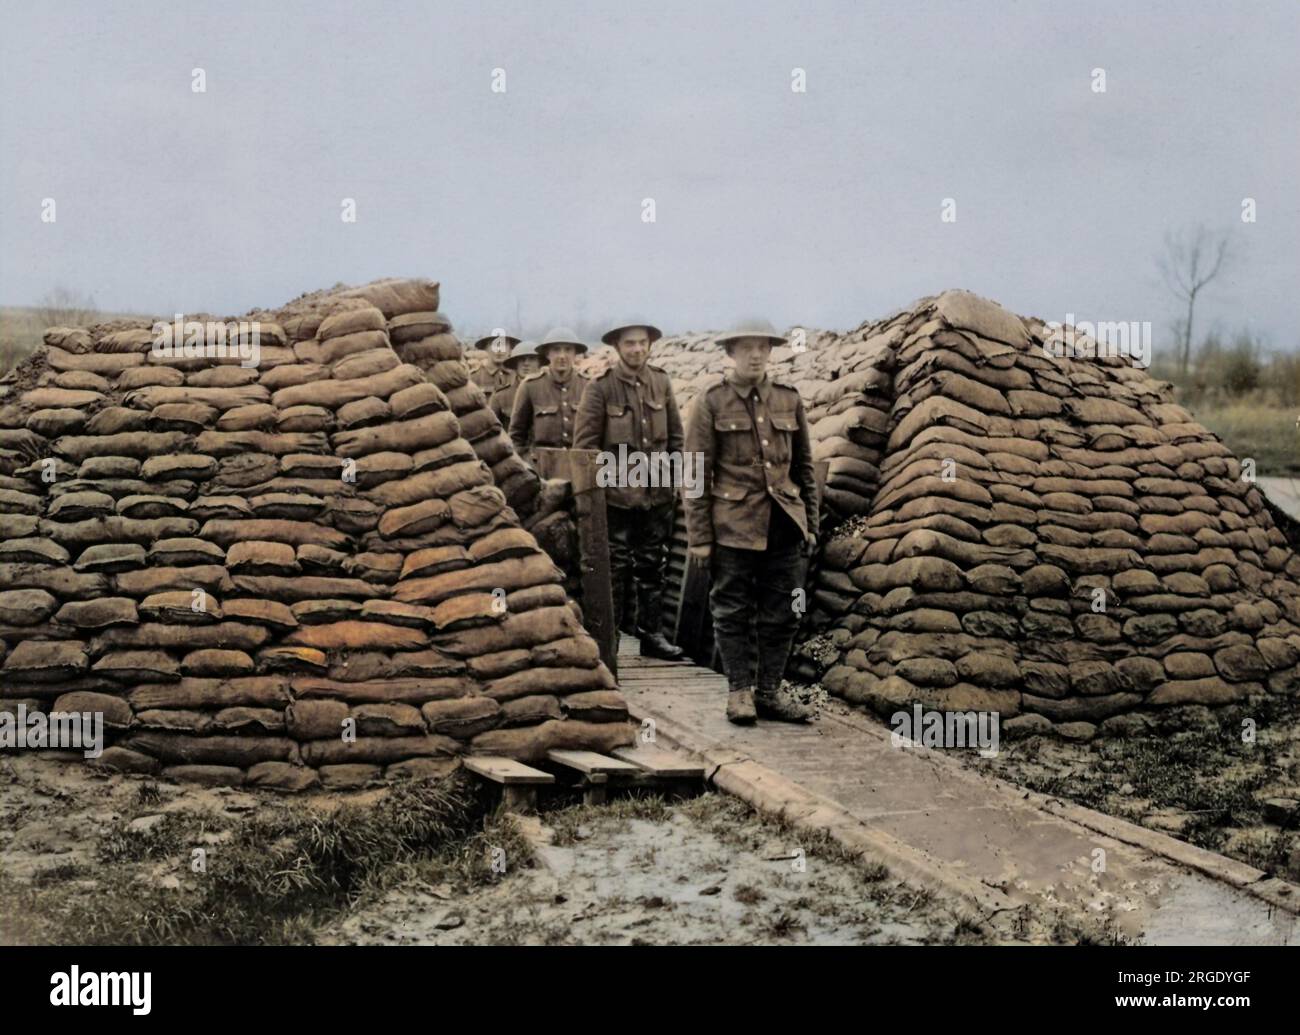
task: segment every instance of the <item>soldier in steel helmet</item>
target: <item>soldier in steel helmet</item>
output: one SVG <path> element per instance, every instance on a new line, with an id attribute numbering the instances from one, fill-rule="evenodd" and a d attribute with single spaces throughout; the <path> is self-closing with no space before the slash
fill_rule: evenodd
<path id="1" fill-rule="evenodd" d="M 509 424 L 509 433 L 517 453 L 531 464 L 535 462 L 535 450 L 539 447 L 570 448 L 573 444 L 579 406 L 587 381 L 575 368 L 575 359 L 587 351 L 587 345 L 568 328 L 558 328 L 548 333 L 536 346 L 536 352 L 543 366 L 541 370 L 523 379 L 515 393 Z"/>
<path id="2" fill-rule="evenodd" d="M 808 426 L 800 395 L 794 385 L 766 373 L 773 348 L 787 341 L 765 322 L 751 321 L 716 339 L 736 364 L 723 378 L 696 397 L 688 422 L 685 449 L 703 458 L 703 494 L 685 501 L 689 551 L 694 562 L 710 565 L 711 583 L 709 603 L 715 637 L 729 686 L 726 716 L 736 724 L 751 724 L 758 716 L 802 723 L 811 717 L 811 710 L 780 688 L 801 612 L 796 607 L 818 528 L 817 492 Z"/>
<path id="3" fill-rule="evenodd" d="M 514 347 L 521 340 L 499 328 L 479 338 L 474 343 L 474 349 L 480 353 L 481 363 L 471 376 L 471 380 L 489 397 L 496 391 L 512 384 L 516 381 L 515 373 L 504 365 Z"/>
<path id="4" fill-rule="evenodd" d="M 508 430 L 518 386 L 522 380 L 538 372 L 541 366 L 541 359 L 537 353 L 537 343 L 532 341 L 520 341 L 512 349 L 503 366 L 514 373 L 515 379 L 505 387 L 497 389 L 489 396 L 489 405 L 503 426 Z"/>
<path id="5" fill-rule="evenodd" d="M 683 428 L 667 371 L 649 362 L 650 346 L 663 335 L 656 327 L 634 318 L 606 331 L 601 340 L 617 349 L 618 362 L 588 384 L 579 412 L 573 447 L 624 455 L 637 452 L 665 457 L 683 450 Z M 662 483 L 656 485 L 622 484 L 606 489 L 611 574 L 616 626 L 622 628 L 629 589 L 635 585 L 636 626 L 642 656 L 671 660 L 681 660 L 684 652 L 662 634 L 662 605 L 668 546 L 675 515 L 675 486 Z"/>

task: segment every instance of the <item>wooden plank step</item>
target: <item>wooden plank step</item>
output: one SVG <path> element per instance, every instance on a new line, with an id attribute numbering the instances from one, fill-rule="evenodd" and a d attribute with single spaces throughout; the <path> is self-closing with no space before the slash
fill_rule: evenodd
<path id="1" fill-rule="evenodd" d="M 639 685 L 651 685 L 676 686 L 688 682 L 726 683 L 726 677 L 707 669 L 689 670 L 670 674 L 626 667 L 620 674 L 618 682 L 623 683 L 633 682 Z"/>
<path id="2" fill-rule="evenodd" d="M 494 756 L 466 756 L 461 760 L 464 767 L 480 776 L 497 783 L 505 785 L 533 785 L 554 784 L 555 779 L 554 775 L 531 767 L 512 759 Z"/>
<path id="3" fill-rule="evenodd" d="M 552 749 L 547 752 L 547 757 L 557 764 L 575 769 L 584 774 L 594 775 L 617 774 L 633 774 L 641 772 L 641 767 L 629 762 L 592 751 L 557 749 Z"/>
<path id="4" fill-rule="evenodd" d="M 636 747 L 617 747 L 612 753 L 615 757 L 629 762 L 659 777 L 679 779 L 704 779 L 705 767 L 690 762 L 671 752 L 660 748 L 644 745 Z"/>

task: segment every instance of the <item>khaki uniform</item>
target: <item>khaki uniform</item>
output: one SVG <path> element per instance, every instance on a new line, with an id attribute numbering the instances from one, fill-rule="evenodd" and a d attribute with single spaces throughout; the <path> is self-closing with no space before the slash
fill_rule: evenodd
<path id="1" fill-rule="evenodd" d="M 797 389 L 767 376 L 755 387 L 740 387 L 728 377 L 698 396 L 692 408 L 686 439 L 686 450 L 702 454 L 703 494 L 685 502 L 689 546 L 711 546 L 709 602 L 715 640 L 731 692 L 756 688 L 756 699 L 773 709 L 802 612 L 793 609 L 797 591 L 804 589 L 811 549 L 806 537 L 818 528 L 817 490 L 806 416 Z M 790 717 L 787 703 L 777 717 Z"/>
<path id="2" fill-rule="evenodd" d="M 488 401 L 489 407 L 496 415 L 502 426 L 508 432 L 513 410 L 513 406 L 520 382 L 516 380 L 513 384 L 497 389 L 490 394 Z"/>
<path id="3" fill-rule="evenodd" d="M 591 382 L 582 398 L 573 443 L 574 448 L 601 450 L 617 453 L 619 445 L 625 445 L 629 454 L 637 451 L 678 453 L 683 449 L 684 432 L 668 373 L 661 368 L 648 363 L 635 373 L 621 361 Z M 667 484 L 656 486 L 620 486 L 605 490 L 607 503 L 614 507 L 641 509 L 673 503 L 675 489 Z"/>
<path id="4" fill-rule="evenodd" d="M 491 371 L 485 366 L 481 366 L 471 374 L 471 381 L 481 389 L 490 398 L 494 392 L 517 383 L 518 378 L 514 370 L 504 367 L 498 367 L 495 371 Z"/>
<path id="5" fill-rule="evenodd" d="M 570 448 L 573 444 L 580 400 L 584 393 L 589 380 L 574 370 L 566 382 L 557 381 L 547 366 L 542 370 L 523 379 L 516 388 L 509 422 L 509 433 L 517 453 L 532 463 L 533 451 L 538 447 Z"/>
<path id="6" fill-rule="evenodd" d="M 656 486 L 613 486 L 605 489 L 612 589 L 616 624 L 622 629 L 625 615 L 636 609 L 635 631 L 642 637 L 643 654 L 650 637 L 658 638 L 655 656 L 669 657 L 668 651 L 681 652 L 662 638 L 662 602 L 668 545 L 674 520 L 676 490 L 667 479 L 658 479 L 664 483 Z M 590 383 L 582 399 L 573 447 L 597 450 L 617 455 L 622 445 L 629 456 L 634 453 L 674 453 L 682 450 L 684 432 L 667 372 L 648 363 L 635 373 L 621 361 Z"/>
<path id="7" fill-rule="evenodd" d="M 718 545 L 751 550 L 765 550 L 774 502 L 804 533 L 816 536 L 818 525 L 817 491 L 807 420 L 797 388 L 767 375 L 754 389 L 743 389 L 726 378 L 696 397 L 684 446 L 688 453 L 702 454 L 703 494 L 685 502 L 689 546 Z"/>

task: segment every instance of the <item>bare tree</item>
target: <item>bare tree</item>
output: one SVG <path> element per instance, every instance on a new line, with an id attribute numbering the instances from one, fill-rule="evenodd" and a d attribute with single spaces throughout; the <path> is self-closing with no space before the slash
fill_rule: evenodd
<path id="1" fill-rule="evenodd" d="M 1178 322 L 1181 333 L 1180 352 L 1180 371 L 1185 375 L 1189 370 L 1195 302 L 1200 291 L 1223 271 L 1224 267 L 1232 260 L 1229 234 L 1224 231 L 1210 231 L 1200 223 L 1191 229 L 1165 234 L 1165 252 L 1157 260 L 1167 287 L 1186 305 L 1186 316 Z"/>
<path id="2" fill-rule="evenodd" d="M 42 297 L 36 309 L 36 315 L 42 327 L 65 326 L 72 327 L 87 326 L 97 321 L 100 314 L 93 297 L 59 285 Z"/>

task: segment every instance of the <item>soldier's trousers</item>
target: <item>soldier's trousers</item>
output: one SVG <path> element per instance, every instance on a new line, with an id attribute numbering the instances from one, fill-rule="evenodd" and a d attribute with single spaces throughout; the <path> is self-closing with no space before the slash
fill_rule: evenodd
<path id="1" fill-rule="evenodd" d="M 675 501 L 669 501 L 644 509 L 609 506 L 607 512 L 611 578 L 616 623 L 621 626 L 625 599 L 624 593 L 629 581 L 635 584 L 638 633 L 659 632 L 662 620 L 662 600 L 669 542 L 675 513 Z"/>
<path id="2" fill-rule="evenodd" d="M 801 541 L 773 550 L 754 550 L 715 545 L 711 557 L 711 584 L 709 599 L 714 635 L 730 690 L 756 688 L 773 691 L 779 687 L 802 614 L 802 599 L 809 556 L 808 547 Z"/>

